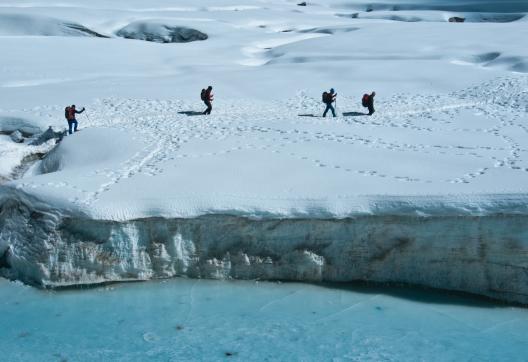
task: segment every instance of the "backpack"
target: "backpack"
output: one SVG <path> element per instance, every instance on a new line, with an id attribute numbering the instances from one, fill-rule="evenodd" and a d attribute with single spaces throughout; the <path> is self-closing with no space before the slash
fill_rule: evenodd
<path id="1" fill-rule="evenodd" d="M 369 100 L 370 96 L 368 94 L 364 94 L 362 98 L 362 106 L 364 107 L 368 107 Z"/>
<path id="2" fill-rule="evenodd" d="M 325 92 L 322 93 L 322 102 L 328 104 L 328 103 L 332 103 L 333 99 L 332 94 L 329 93 L 325 91 Z"/>
<path id="3" fill-rule="evenodd" d="M 207 90 L 203 89 L 202 88 L 200 97 L 202 101 L 205 101 L 206 99 L 206 91 Z"/>
<path id="4" fill-rule="evenodd" d="M 70 108 L 69 106 L 65 108 L 65 118 L 68 119 L 69 119 Z"/>

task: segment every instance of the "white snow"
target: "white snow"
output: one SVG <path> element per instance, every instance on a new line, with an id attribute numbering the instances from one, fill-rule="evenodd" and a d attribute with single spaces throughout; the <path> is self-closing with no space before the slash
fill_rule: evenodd
<path id="1" fill-rule="evenodd" d="M 0 10 L 0 36 L 72 36 L 76 37 L 85 36 L 97 36 L 88 29 L 78 24 L 50 17 L 38 15 L 31 15 L 12 13 L 6 13 Z"/>
<path id="2" fill-rule="evenodd" d="M 296 116 L 303 113 L 320 114 L 318 100 L 302 95 L 289 101 L 247 102 L 220 101 L 211 117 L 190 117 L 180 112 L 202 108 L 180 101 L 162 100 L 106 99 L 87 105 L 91 119 L 83 119 L 81 125 L 85 130 L 65 140 L 42 164 L 48 173 L 17 182 L 13 185 L 45 199 L 52 198 L 65 207 L 74 207 L 96 219 L 125 220 L 147 217 L 192 217 L 212 213 L 225 213 L 256 217 L 263 215 L 316 217 L 329 216 L 341 218 L 361 214 L 397 214 L 411 212 L 422 215 L 448 214 L 481 215 L 505 212 L 525 212 L 525 186 L 528 180 L 528 169 L 523 157 L 526 144 L 519 132 L 526 132 L 522 120 L 526 81 L 524 77 L 511 76 L 475 87 L 445 94 L 418 95 L 402 94 L 377 101 L 378 113 L 371 118 L 356 116 L 326 119 Z M 339 98 L 340 109 L 361 111 L 353 98 Z M 57 183 L 83 188 L 63 192 Z M 54 166 L 56 157 L 69 159 L 59 169 Z M 94 150 L 105 154 L 104 164 Z M 403 199 L 407 206 L 400 210 Z M 501 97 L 509 102 L 503 106 Z"/>
<path id="3" fill-rule="evenodd" d="M 179 7 L 167 0 L 114 2 L 69 0 L 56 5 L 39 0 L 2 4 L 0 15 L 0 124 L 3 130 L 65 128 L 64 106 L 75 103 L 88 109 L 78 117 L 81 131 L 66 139 L 24 178 L 1 186 L 0 197 L 5 205 L 20 204 L 52 216 L 53 231 L 45 228 L 35 236 L 58 232 L 68 249 L 70 235 L 62 234 L 62 219 L 119 222 L 116 251 L 131 263 L 106 270 L 96 263 L 93 269 L 85 268 L 83 256 L 98 257 L 101 250 L 68 250 L 80 258 L 72 261 L 70 273 L 46 269 L 55 263 L 54 255 L 37 271 L 31 260 L 17 259 L 14 244 L 26 253 L 16 225 L 30 216 L 6 207 L 1 221 L 7 225 L 0 246 L 2 253 L 11 248 L 26 280 L 37 274 L 40 281 L 97 282 L 126 276 L 123 269 L 140 279 L 160 275 L 151 265 L 152 249 L 145 259 L 134 246 L 119 243 L 138 230 L 119 229 L 132 219 L 191 219 L 206 215 L 230 215 L 258 219 L 341 219 L 373 216 L 394 217 L 493 217 L 499 214 L 523 216 L 528 215 L 528 149 L 526 117 L 528 106 L 528 28 L 525 19 L 503 23 L 482 21 L 490 14 L 523 16 L 527 10 L 522 2 L 486 2 L 477 13 L 474 2 L 385 2 L 367 13 L 370 3 L 314 2 L 299 8 L 294 1 L 204 1 Z M 75 23 L 99 34 L 113 34 L 130 24 L 154 24 L 157 32 L 166 25 L 198 29 L 209 36 L 208 40 L 181 44 L 162 44 L 118 38 L 76 37 L 62 31 L 62 23 Z M 322 119 L 321 93 L 333 86 L 338 92 L 338 117 Z M 198 94 L 207 84 L 214 87 L 215 98 L 212 116 L 195 115 L 204 109 Z M 375 115 L 367 118 L 359 102 L 363 92 L 377 91 Z M 521 227 L 511 234 L 519 245 L 505 247 L 508 256 L 526 252 L 526 240 Z M 321 254 L 301 251 L 287 260 L 318 260 Z M 456 24 L 445 21 L 451 15 L 463 15 L 473 22 Z M 471 291 L 495 296 L 486 281 Z M 447 277 L 444 287 L 463 288 L 466 284 Z M 468 227 L 463 239 L 452 238 L 448 244 L 481 234 Z M 418 283 L 442 287 L 442 282 L 411 280 Z M 486 241 L 486 247 L 496 247 L 499 235 Z M 415 22 L 389 20 L 395 16 L 411 17 Z M 425 239 L 430 234 L 404 230 Z M 14 167 L 2 158 L 2 167 L 8 170 Z M 359 11 L 358 19 L 341 15 Z M 504 219 L 499 230 L 506 229 L 511 220 Z M 525 260 L 513 265 L 526 271 Z M 483 281 L 481 270 L 470 277 Z M 213 260 L 211 255 L 199 255 L 202 261 Z M 501 277 L 516 283 L 506 271 Z M 137 235 L 130 240 L 150 242 Z M 252 257 L 265 259 L 263 250 Z M 492 262 L 484 257 L 485 271 Z"/>

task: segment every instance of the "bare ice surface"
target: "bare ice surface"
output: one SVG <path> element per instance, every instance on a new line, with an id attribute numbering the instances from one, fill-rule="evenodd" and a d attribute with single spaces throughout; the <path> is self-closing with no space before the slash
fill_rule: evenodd
<path id="1" fill-rule="evenodd" d="M 209 281 L 203 280 L 174 279 L 167 281 L 114 285 L 86 290 L 44 291 L 0 280 L 0 348 L 4 361 L 145 361 L 223 360 L 316 361 L 486 360 L 491 361 L 520 361 L 528 354 L 528 310 L 520 308 L 494 304 L 486 301 L 422 290 L 339 285 L 317 285 L 290 283 Z"/>

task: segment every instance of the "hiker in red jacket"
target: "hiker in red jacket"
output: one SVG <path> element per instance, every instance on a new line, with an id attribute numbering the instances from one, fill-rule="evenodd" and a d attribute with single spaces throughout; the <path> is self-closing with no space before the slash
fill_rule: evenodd
<path id="1" fill-rule="evenodd" d="M 206 89 L 202 89 L 201 96 L 202 101 L 204 102 L 207 107 L 207 109 L 202 113 L 205 115 L 209 115 L 211 112 L 212 108 L 212 104 L 211 102 L 213 101 L 214 97 L 212 93 L 212 86 L 208 86 L 208 88 Z"/>
<path id="2" fill-rule="evenodd" d="M 369 112 L 368 115 L 370 116 L 375 112 L 374 105 L 374 98 L 376 94 L 375 92 L 372 92 L 370 95 L 366 94 L 363 96 L 362 101 L 363 106 L 368 108 Z"/>
<path id="3" fill-rule="evenodd" d="M 83 113 L 85 110 L 84 106 L 81 111 L 77 111 L 75 107 L 77 107 L 75 105 L 71 105 L 71 106 L 65 108 L 65 118 L 67 119 L 69 128 L 69 134 L 72 134 L 72 127 L 74 132 L 77 132 L 78 123 L 75 115 L 78 114 Z"/>

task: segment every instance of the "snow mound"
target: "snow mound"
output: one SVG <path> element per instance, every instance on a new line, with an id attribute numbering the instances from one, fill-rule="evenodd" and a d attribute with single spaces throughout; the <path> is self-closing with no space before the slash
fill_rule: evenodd
<path id="1" fill-rule="evenodd" d="M 80 24 L 65 21 L 51 17 L 43 16 L 16 14 L 0 14 L 0 36 L 73 36 L 82 37 L 86 36 L 99 37 L 108 37 L 87 28 Z"/>
<path id="2" fill-rule="evenodd" d="M 182 26 L 175 26 L 167 25 L 161 22 L 155 21 L 136 21 L 117 31 L 116 35 L 123 38 L 141 40 L 160 43 L 184 43 L 196 41 L 200 41 L 208 39 L 208 35 L 195 29 Z"/>
<path id="3" fill-rule="evenodd" d="M 528 57 L 524 56 L 504 56 L 499 52 L 489 52 L 480 54 L 463 57 L 462 59 L 456 60 L 454 62 L 455 64 L 470 65 L 477 65 L 485 67 L 495 67 L 509 70 L 510 71 L 521 73 L 528 73 Z"/>
<path id="4" fill-rule="evenodd" d="M 75 171 L 81 169 L 89 169 L 96 166 L 109 169 L 122 162 L 124 147 L 132 153 L 136 149 L 134 140 L 132 135 L 115 129 L 85 129 L 66 138 L 43 159 L 40 165 L 40 170 L 42 174 L 53 173 L 65 169 L 66 166 L 69 171 Z"/>

